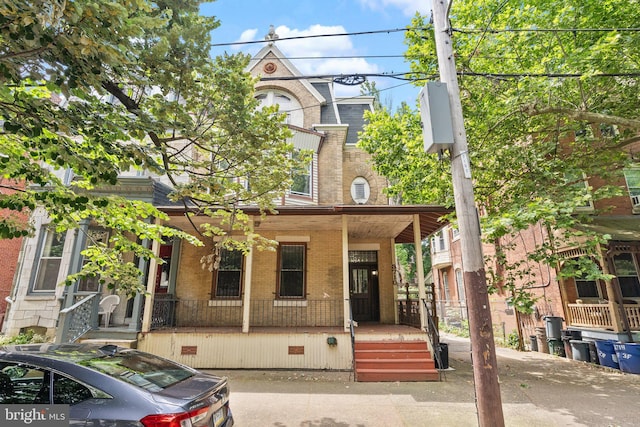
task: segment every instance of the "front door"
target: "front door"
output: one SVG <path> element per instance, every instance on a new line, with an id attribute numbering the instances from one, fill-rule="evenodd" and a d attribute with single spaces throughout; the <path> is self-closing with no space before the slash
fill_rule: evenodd
<path id="1" fill-rule="evenodd" d="M 354 264 L 350 264 L 350 295 L 353 320 L 360 322 L 371 321 L 379 321 L 378 285 L 377 276 L 377 265 Z"/>

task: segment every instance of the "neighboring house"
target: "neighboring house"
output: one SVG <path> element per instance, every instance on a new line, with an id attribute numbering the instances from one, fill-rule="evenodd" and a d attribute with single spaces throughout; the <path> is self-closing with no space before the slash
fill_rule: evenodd
<path id="1" fill-rule="evenodd" d="M 102 296 L 113 293 L 108 289 L 102 289 L 96 281 L 86 280 L 69 287 L 59 285 L 68 275 L 79 271 L 82 265 L 81 251 L 86 248 L 89 242 L 107 242 L 109 231 L 95 226 L 87 221 L 81 228 L 60 233 L 49 227 L 50 221 L 44 209 L 38 208 L 32 214 L 30 219 L 35 231 L 34 235 L 24 239 L 23 249 L 14 278 L 14 283 L 9 300 L 11 302 L 2 330 L 5 335 L 11 336 L 30 329 L 37 333 L 51 337 L 63 332 L 64 316 L 60 316 L 60 310 L 72 306 L 84 298 L 88 298 L 91 302 L 84 306 L 83 316 L 76 317 L 72 330 L 79 331 L 94 324 L 97 328 L 98 314 L 98 305 Z M 104 192 L 165 206 L 169 203 L 166 197 L 171 190 L 168 186 L 149 176 L 138 176 L 134 173 L 120 175 L 118 184 L 107 188 L 96 189 L 96 192 Z M 139 295 L 137 307 L 133 300 L 127 301 L 123 298 L 111 317 L 110 323 L 130 327 L 134 338 L 140 323 L 139 312 L 143 298 Z M 60 170 L 55 172 L 62 181 L 69 183 L 73 175 L 68 171 Z M 146 268 L 145 264 L 141 262 L 139 267 Z"/>
<path id="2" fill-rule="evenodd" d="M 431 380 L 439 378 L 430 352 L 438 342 L 430 342 L 424 330 L 429 318 L 427 304 L 413 306 L 413 327 L 400 325 L 398 290 L 394 281 L 395 243 L 414 243 L 419 256 L 422 240 L 442 226 L 438 219 L 451 210 L 436 206 L 394 206 L 384 194 L 386 180 L 372 171 L 369 155 L 355 145 L 364 124 L 364 112 L 373 109 L 373 97 L 335 98 L 331 81 L 305 78 L 272 42 L 253 58 L 248 71 L 263 78 L 256 86 L 256 95 L 263 105 L 278 104 L 286 113 L 294 147 L 314 152 L 309 168 L 296 174 L 291 190 L 278 202 L 277 213 L 262 217 L 256 207 L 244 206 L 256 232 L 279 243 L 274 250 L 252 250 L 247 254 L 224 250 L 219 253 L 219 265 L 212 270 L 202 265 L 202 258 L 213 251 L 213 246 L 199 247 L 177 240 L 151 247 L 166 263 L 139 263 L 147 281 L 148 295 L 121 302 L 112 316 L 115 327 L 85 332 L 81 325 L 97 325 L 97 295 L 110 293 L 85 284 L 70 290 L 48 285 L 45 295 L 41 293 L 38 268 L 56 264 L 59 280 L 79 267 L 82 242 L 77 230 L 68 232 L 65 238 L 49 233 L 38 215 L 34 217 L 39 233 L 27 243 L 29 249 L 17 288 L 16 305 L 8 331 L 13 332 L 36 324 L 56 331 L 59 341 L 90 338 L 130 345 L 201 368 L 352 369 L 355 362 L 358 380 Z M 423 358 L 414 361 L 402 360 L 381 368 L 357 358 L 379 345 L 393 357 L 401 353 L 409 341 L 423 352 Z M 165 225 L 193 233 L 193 224 L 185 219 L 184 208 L 154 203 L 171 217 Z M 421 300 L 428 301 L 423 279 L 418 283 Z M 205 215 L 191 218 L 196 225 L 213 220 Z M 388 374 L 398 363 L 403 365 L 403 373 Z M 87 224 L 87 233 L 108 233 L 108 230 L 94 230 Z M 132 189 L 122 189 L 121 193 L 134 195 Z M 155 181 L 137 177 L 151 186 Z M 429 335 L 437 341 L 437 330 Z M 420 255 L 418 271 L 423 271 Z"/>
<path id="3" fill-rule="evenodd" d="M 12 287 L 13 281 L 15 275 L 22 246 L 23 238 L 14 238 L 10 239 L 0 239 L 0 254 L 3 254 L 0 258 L 0 329 L 1 329 L 6 315 L 8 302 Z M 12 217 L 15 221 L 23 221 L 25 224 L 28 220 L 28 215 L 11 211 L 3 208 L 0 212 L 0 218 L 8 218 Z M 21 186 L 16 186 L 14 182 L 9 183 L 5 188 L 4 178 L 0 178 L 0 196 L 15 190 L 10 190 L 6 187 L 16 188 Z"/>
<path id="4" fill-rule="evenodd" d="M 581 332 L 582 338 L 633 341 L 640 340 L 640 163 L 635 163 L 635 167 L 624 170 L 625 179 L 617 184 L 628 191 L 622 196 L 600 201 L 580 209 L 582 213 L 594 212 L 592 222 L 584 227 L 612 236 L 610 242 L 601 249 L 601 254 L 596 261 L 603 271 L 617 277 L 609 281 L 589 281 L 582 277 L 560 278 L 557 273 L 558 266 L 530 265 L 531 276 L 526 278 L 536 283 L 527 289 L 538 298 L 532 315 L 517 314 L 508 303 L 509 295 L 499 291 L 489 296 L 492 309 L 492 320 L 496 337 L 518 331 L 526 344 L 530 336 L 538 335 L 545 326 L 545 316 L 563 317 L 563 328 Z M 462 275 L 458 273 L 462 268 L 459 240 L 454 230 L 447 226 L 437 232 L 431 239 L 431 246 L 438 315 L 446 323 L 459 323 L 466 318 L 466 308 Z M 527 252 L 541 242 L 550 240 L 547 231 L 540 227 L 532 227 L 519 234 L 515 250 L 509 254 L 511 260 L 524 260 Z M 579 242 L 573 242 L 560 249 L 559 255 L 566 260 L 586 255 Z M 597 189 L 604 183 L 593 178 L 586 185 Z M 491 245 L 483 244 L 484 255 L 490 255 L 494 249 Z M 630 153 L 637 153 L 640 149 L 640 142 L 628 148 Z"/>

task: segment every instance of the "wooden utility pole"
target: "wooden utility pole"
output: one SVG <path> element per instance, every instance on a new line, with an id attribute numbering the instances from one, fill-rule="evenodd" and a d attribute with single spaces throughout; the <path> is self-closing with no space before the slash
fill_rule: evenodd
<path id="1" fill-rule="evenodd" d="M 441 81 L 447 84 L 451 110 L 454 142 L 450 150 L 455 206 L 460 236 L 464 282 L 468 305 L 471 348 L 479 427 L 504 427 L 504 421 L 498 377 L 497 361 L 483 258 L 478 215 L 475 205 L 470 165 L 455 63 L 448 17 L 448 12 L 451 0 L 433 0 L 433 10 L 434 32 Z"/>

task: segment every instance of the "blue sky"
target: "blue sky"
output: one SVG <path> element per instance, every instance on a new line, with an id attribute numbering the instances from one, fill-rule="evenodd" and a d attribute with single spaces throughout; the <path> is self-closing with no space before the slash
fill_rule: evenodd
<path id="1" fill-rule="evenodd" d="M 431 0 L 218 0 L 204 5 L 200 8 L 204 15 L 215 15 L 221 22 L 221 26 L 212 33 L 213 43 L 229 43 L 243 41 L 263 40 L 272 24 L 280 38 L 321 34 L 349 33 L 396 29 L 408 26 L 416 11 L 426 15 L 430 12 Z M 401 56 L 405 52 L 404 31 L 378 34 L 315 38 L 281 41 L 275 43 L 304 75 L 370 73 L 396 73 L 409 71 L 409 66 Z M 391 103 L 395 109 L 403 100 L 413 105 L 420 89 L 403 81 L 390 78 L 374 78 L 384 104 Z M 213 55 L 226 51 L 232 53 L 240 51 L 251 54 L 255 53 L 265 45 L 260 44 L 237 45 L 214 48 Z M 338 96 L 351 96 L 359 94 L 359 88 L 335 84 L 335 91 Z M 394 58 L 351 58 L 327 59 L 328 56 L 359 56 L 364 55 L 399 55 Z M 297 57 L 313 57 L 319 59 L 292 59 Z"/>

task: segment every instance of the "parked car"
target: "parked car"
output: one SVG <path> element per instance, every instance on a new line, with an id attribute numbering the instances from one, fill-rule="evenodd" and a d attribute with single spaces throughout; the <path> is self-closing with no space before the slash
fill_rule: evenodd
<path id="1" fill-rule="evenodd" d="M 36 405 L 41 404 L 69 404 L 68 416 L 71 425 L 126 427 L 130 426 L 159 427 L 230 427 L 234 423 L 229 404 L 229 388 L 226 378 L 207 374 L 167 359 L 133 349 L 127 349 L 111 345 L 65 344 L 30 344 L 0 347 L 0 404 Z"/>

